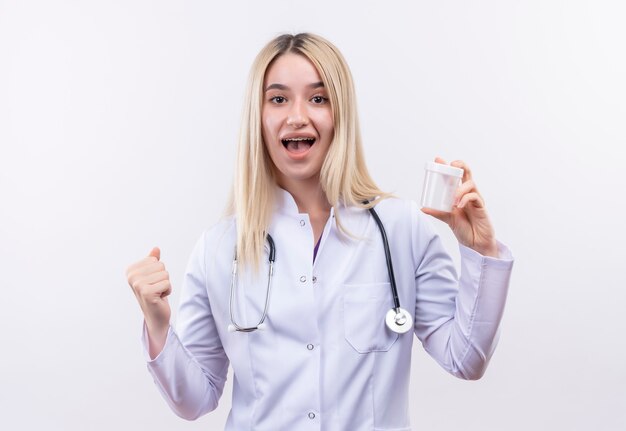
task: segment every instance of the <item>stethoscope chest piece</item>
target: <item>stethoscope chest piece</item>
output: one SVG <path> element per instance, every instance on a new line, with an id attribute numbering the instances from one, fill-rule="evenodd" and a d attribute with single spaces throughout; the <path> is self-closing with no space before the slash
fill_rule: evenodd
<path id="1" fill-rule="evenodd" d="M 385 320 L 387 327 L 391 330 L 396 333 L 401 334 L 408 332 L 413 326 L 411 315 L 405 310 L 401 308 L 392 308 L 387 312 Z"/>

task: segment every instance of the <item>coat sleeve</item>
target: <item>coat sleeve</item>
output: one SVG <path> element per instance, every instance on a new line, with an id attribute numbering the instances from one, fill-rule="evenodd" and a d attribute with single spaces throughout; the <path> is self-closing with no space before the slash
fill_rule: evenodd
<path id="1" fill-rule="evenodd" d="M 143 336 L 144 351 L 148 361 L 147 366 L 165 400 L 175 413 L 184 419 L 193 420 L 216 408 L 224 388 L 229 362 L 220 340 L 207 295 L 206 284 L 205 239 L 203 235 L 198 241 L 189 260 L 182 285 L 177 321 L 178 332 L 170 327 L 164 349 L 154 360 L 150 360 L 148 353 L 148 341 L 145 326 Z"/>
<path id="2" fill-rule="evenodd" d="M 461 268 L 459 279 L 454 262 L 445 248 L 430 219 L 414 205 L 412 209 L 412 239 L 415 270 L 415 284 L 416 294 L 414 331 L 428 353 L 448 372 L 460 378 L 472 380 L 482 377 L 497 343 L 500 323 L 503 314 L 513 263 L 512 255 L 506 246 L 498 242 L 499 258 L 486 257 L 460 244 Z"/>

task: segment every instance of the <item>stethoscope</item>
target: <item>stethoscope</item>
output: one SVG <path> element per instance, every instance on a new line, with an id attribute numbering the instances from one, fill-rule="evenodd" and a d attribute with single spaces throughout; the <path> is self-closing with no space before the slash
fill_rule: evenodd
<path id="1" fill-rule="evenodd" d="M 378 226 L 381 233 L 385 254 L 387 267 L 391 288 L 394 305 L 394 307 L 387 312 L 385 320 L 387 326 L 391 331 L 401 334 L 408 332 L 412 327 L 412 317 L 405 309 L 401 309 L 397 290 L 390 251 L 386 234 L 384 227 L 377 213 L 372 206 L 369 210 Z M 256 325 L 248 327 L 244 327 L 237 324 L 234 315 L 234 310 L 235 292 L 237 284 L 237 259 L 236 250 L 233 260 L 229 304 L 231 324 L 227 327 L 230 332 L 251 332 L 264 329 L 271 295 L 271 287 L 273 275 L 273 267 L 275 260 L 275 244 L 273 239 L 268 232 L 266 238 L 269 248 L 269 268 L 264 309 L 261 317 L 259 321 Z M 364 204 L 369 203 L 366 200 Z"/>

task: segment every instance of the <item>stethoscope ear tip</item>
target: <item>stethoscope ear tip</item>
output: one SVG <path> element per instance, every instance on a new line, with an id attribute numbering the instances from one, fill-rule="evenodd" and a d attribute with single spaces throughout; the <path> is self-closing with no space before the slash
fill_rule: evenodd
<path id="1" fill-rule="evenodd" d="M 265 331 L 267 328 L 267 327 L 266 323 L 260 323 L 257 327 L 256 329 L 261 331 Z"/>
<path id="2" fill-rule="evenodd" d="M 233 324 L 229 324 L 227 329 L 228 329 L 229 332 L 236 332 L 236 329 L 234 325 Z"/>

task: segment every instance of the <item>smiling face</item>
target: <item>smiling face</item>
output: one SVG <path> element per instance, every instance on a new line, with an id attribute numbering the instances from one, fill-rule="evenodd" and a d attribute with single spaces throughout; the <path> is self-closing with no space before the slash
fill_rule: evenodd
<path id="1" fill-rule="evenodd" d="M 333 115 L 326 89 L 314 65 L 305 56 L 292 53 L 287 53 L 276 58 L 266 72 L 264 84 L 264 97 L 262 107 L 262 131 L 264 143 L 273 162 L 278 184 L 288 190 L 292 187 L 304 182 L 319 181 L 319 174 L 334 135 Z"/>

